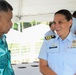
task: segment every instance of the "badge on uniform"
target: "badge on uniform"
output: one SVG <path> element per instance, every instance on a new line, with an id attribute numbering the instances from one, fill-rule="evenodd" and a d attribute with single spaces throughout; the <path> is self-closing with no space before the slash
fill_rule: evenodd
<path id="1" fill-rule="evenodd" d="M 52 47 L 49 47 L 49 49 L 56 48 L 58 47 L 56 46 Z"/>
<path id="2" fill-rule="evenodd" d="M 52 36 L 46 36 L 45 39 L 48 40 L 55 38 L 57 37 L 54 35 L 50 35 Z"/>
<path id="3" fill-rule="evenodd" d="M 51 45 L 53 46 L 49 47 L 49 49 L 56 48 L 57 48 L 57 46 L 53 44 Z"/>
<path id="4" fill-rule="evenodd" d="M 71 48 L 76 48 L 76 41 L 75 39 L 72 43 Z"/>
<path id="5" fill-rule="evenodd" d="M 76 40 L 73 40 L 71 46 L 67 47 L 70 48 L 76 48 Z"/>

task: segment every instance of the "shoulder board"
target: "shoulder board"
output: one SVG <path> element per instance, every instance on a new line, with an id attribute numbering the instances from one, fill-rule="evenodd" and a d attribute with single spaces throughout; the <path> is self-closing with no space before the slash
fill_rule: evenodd
<path id="1" fill-rule="evenodd" d="M 48 40 L 56 38 L 56 36 L 54 35 L 50 35 L 52 36 L 46 36 L 45 39 Z"/>

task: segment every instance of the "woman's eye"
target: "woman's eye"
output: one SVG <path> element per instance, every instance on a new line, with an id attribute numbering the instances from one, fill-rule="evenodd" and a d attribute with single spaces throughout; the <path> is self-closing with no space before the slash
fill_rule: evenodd
<path id="1" fill-rule="evenodd" d="M 60 24 L 64 23 L 60 21 L 61 22 L 57 22 Z"/>

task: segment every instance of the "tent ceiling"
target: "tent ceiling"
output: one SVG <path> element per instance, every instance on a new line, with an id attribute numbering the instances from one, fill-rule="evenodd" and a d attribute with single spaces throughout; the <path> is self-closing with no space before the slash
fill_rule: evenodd
<path id="1" fill-rule="evenodd" d="M 14 11 L 13 9 L 14 17 L 12 18 L 16 21 L 18 21 L 18 19 L 21 21 L 31 21 L 37 19 L 35 20 L 42 21 L 46 21 L 44 20 L 48 21 L 53 19 L 53 16 L 54 12 L 55 12 L 60 9 L 64 9 L 65 8 L 71 11 L 72 13 L 75 9 L 76 11 L 76 7 L 75 3 L 76 5 L 76 0 L 7 0 L 13 7 Z"/>

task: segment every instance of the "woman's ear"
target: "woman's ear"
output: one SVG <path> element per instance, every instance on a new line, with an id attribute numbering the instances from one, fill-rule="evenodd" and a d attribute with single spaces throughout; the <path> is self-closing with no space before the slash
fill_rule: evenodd
<path id="1" fill-rule="evenodd" d="M 68 22 L 71 24 L 69 24 L 71 28 L 72 24 L 72 19 Z"/>

